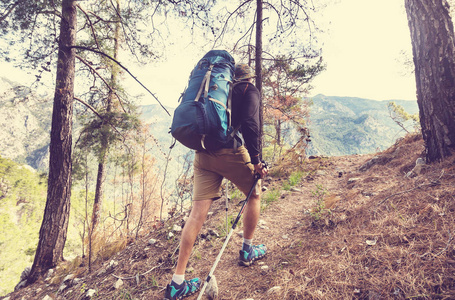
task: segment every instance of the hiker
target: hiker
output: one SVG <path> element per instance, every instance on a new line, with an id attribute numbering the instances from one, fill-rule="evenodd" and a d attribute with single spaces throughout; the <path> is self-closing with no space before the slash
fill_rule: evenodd
<path id="1" fill-rule="evenodd" d="M 252 83 L 255 76 L 252 69 L 246 64 L 236 64 L 235 69 L 235 82 L 232 97 L 232 124 L 234 128 L 239 125 L 244 141 L 237 135 L 221 149 L 213 151 L 196 151 L 194 162 L 194 182 L 192 210 L 182 232 L 181 237 L 178 261 L 171 283 L 166 286 L 165 299 L 180 299 L 196 292 L 200 286 L 200 279 L 185 280 L 185 271 L 194 243 L 201 228 L 206 219 L 207 214 L 213 201 L 221 197 L 221 184 L 224 177 L 233 183 L 246 195 L 252 187 L 255 173 L 259 174 L 262 179 L 269 172 L 259 158 L 260 136 L 259 112 L 260 106 L 260 94 L 257 88 Z M 256 260 L 266 256 L 266 245 L 253 245 L 252 241 L 255 229 L 258 222 L 260 211 L 260 185 L 258 183 L 245 208 L 243 220 L 243 244 L 239 254 L 239 265 L 249 266 Z"/>

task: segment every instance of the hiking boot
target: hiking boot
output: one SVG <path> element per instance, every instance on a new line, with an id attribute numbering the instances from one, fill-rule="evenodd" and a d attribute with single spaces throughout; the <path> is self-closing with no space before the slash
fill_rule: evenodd
<path id="1" fill-rule="evenodd" d="M 250 249 L 245 249 L 245 247 L 241 250 L 239 252 L 239 265 L 244 266 L 250 266 L 255 260 L 259 260 L 265 256 L 267 250 L 265 245 L 261 244 L 262 245 L 252 245 L 248 248 Z"/>
<path id="2" fill-rule="evenodd" d="M 176 284 L 173 280 L 171 283 L 167 285 L 164 298 L 166 300 L 175 300 L 184 298 L 193 294 L 198 290 L 200 286 L 200 282 L 199 278 L 195 278 L 191 280 L 190 281 L 186 280 L 181 284 L 180 285 Z"/>

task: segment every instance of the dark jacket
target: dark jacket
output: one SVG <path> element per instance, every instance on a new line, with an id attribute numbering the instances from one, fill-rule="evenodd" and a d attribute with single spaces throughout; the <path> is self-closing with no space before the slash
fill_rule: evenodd
<path id="1" fill-rule="evenodd" d="M 235 84 L 233 89 L 232 102 L 231 124 L 235 129 L 240 123 L 240 131 L 242 135 L 252 163 L 256 164 L 260 162 L 259 152 L 260 148 L 260 123 L 259 118 L 260 98 L 260 94 L 257 88 L 251 83 L 245 81 Z M 236 139 L 241 143 L 240 139 L 237 135 Z"/>

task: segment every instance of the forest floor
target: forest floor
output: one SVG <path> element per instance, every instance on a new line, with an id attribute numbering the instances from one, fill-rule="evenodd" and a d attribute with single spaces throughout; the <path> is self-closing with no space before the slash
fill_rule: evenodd
<path id="1" fill-rule="evenodd" d="M 266 257 L 247 268 L 238 265 L 238 252 L 242 243 L 241 224 L 236 229 L 215 271 L 219 299 L 455 299 L 455 244 L 453 240 L 455 224 L 455 156 L 442 163 L 416 166 L 416 160 L 423 155 L 423 142 L 419 136 L 409 136 L 382 152 L 369 155 L 355 155 L 335 157 L 316 157 L 304 162 L 304 175 L 299 183 L 291 188 L 283 189 L 288 178 L 280 176 L 269 176 L 262 185 L 266 187 L 260 220 L 253 243 L 265 243 L 268 249 Z M 171 279 L 178 254 L 179 232 L 169 239 L 173 227 L 184 223 L 185 214 L 174 214 L 164 225 L 129 243 L 122 250 L 95 266 L 89 275 L 85 266 L 79 262 L 71 271 L 60 272 L 51 279 L 43 280 L 10 294 L 5 299 L 91 299 L 87 294 L 92 289 L 94 299 L 163 299 L 164 289 Z M 206 278 L 224 241 L 226 226 L 225 200 L 221 198 L 212 205 L 211 212 L 196 242 L 185 278 Z M 229 218 L 234 219 L 240 208 L 238 199 L 229 202 Z M 71 274 L 63 284 L 64 276 Z M 196 294 L 187 299 L 197 299 Z M 215 230 L 220 236 L 211 235 Z"/>

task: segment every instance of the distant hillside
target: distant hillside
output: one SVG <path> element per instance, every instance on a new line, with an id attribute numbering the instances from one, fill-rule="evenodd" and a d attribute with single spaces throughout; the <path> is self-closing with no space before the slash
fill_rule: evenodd
<path id="1" fill-rule="evenodd" d="M 312 140 L 308 153 L 313 155 L 317 154 L 330 156 L 373 153 L 390 147 L 399 137 L 403 136 L 405 132 L 390 118 L 387 107 L 388 102 L 393 101 L 404 108 L 406 112 L 413 114 L 418 113 L 417 101 L 392 100 L 378 101 L 359 98 L 318 95 L 310 99 L 313 103 L 310 107 L 310 122 L 309 126 Z"/>
<path id="2" fill-rule="evenodd" d="M 36 169 L 46 170 L 48 166 L 48 151 L 52 113 L 52 107 L 53 103 L 49 97 L 45 95 L 38 95 L 28 87 L 20 86 L 16 83 L 10 81 L 4 77 L 0 77 L 0 155 L 20 163 L 25 163 Z"/>
<path id="3" fill-rule="evenodd" d="M 310 121 L 311 141 L 308 155 L 325 155 L 329 156 L 340 155 L 373 153 L 385 149 L 394 143 L 404 133 L 401 129 L 389 116 L 387 108 L 388 101 L 377 101 L 359 98 L 317 95 L 310 99 L 313 103 L 310 107 Z M 52 99 L 48 96 L 38 95 L 29 89 L 12 82 L 0 76 L 0 143 L 0 155 L 18 162 L 27 164 L 36 169 L 46 171 L 48 167 L 48 148 L 52 111 Z M 161 151 L 153 152 L 160 166 L 164 166 L 165 159 L 173 140 L 169 132 L 172 118 L 157 104 L 141 106 L 142 120 L 150 125 L 154 139 L 149 143 L 156 143 Z M 169 171 L 177 173 L 183 164 L 182 157 L 190 152 L 177 142 L 171 152 L 171 156 L 175 158 L 169 166 Z M 418 111 L 417 103 L 413 101 L 393 100 L 404 108 L 406 112 L 414 114 Z M 292 136 L 296 134 L 291 133 L 288 141 L 292 144 Z M 174 110 L 167 108 L 171 115 Z"/>

